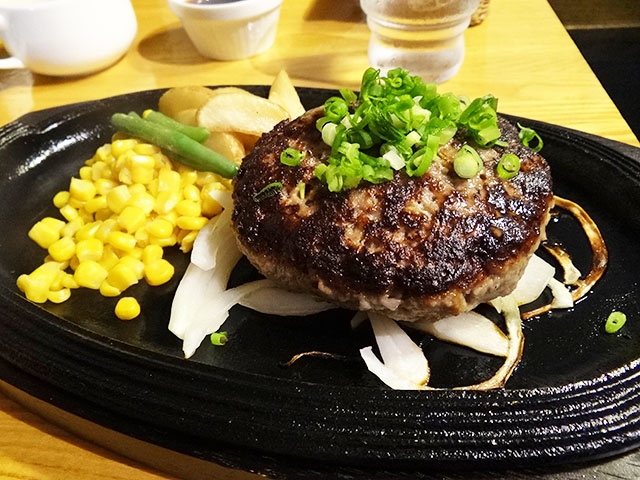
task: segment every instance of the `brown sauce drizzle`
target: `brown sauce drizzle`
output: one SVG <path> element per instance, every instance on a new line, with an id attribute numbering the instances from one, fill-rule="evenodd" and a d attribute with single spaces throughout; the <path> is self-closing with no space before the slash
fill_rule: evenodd
<path id="1" fill-rule="evenodd" d="M 575 217 L 581 225 L 587 237 L 591 247 L 592 253 L 592 259 L 591 268 L 588 274 L 583 278 L 579 279 L 574 283 L 575 287 L 571 292 L 574 303 L 584 297 L 601 277 L 606 269 L 608 261 L 608 252 L 602 236 L 596 224 L 581 206 L 576 203 L 561 197 L 555 196 L 555 205 L 560 208 L 565 209 Z M 567 262 L 571 262 L 569 254 L 559 247 L 554 247 L 544 246 L 556 259 L 563 267 Z M 550 303 L 528 312 L 522 312 L 522 318 L 527 319 L 547 312 L 552 309 Z"/>

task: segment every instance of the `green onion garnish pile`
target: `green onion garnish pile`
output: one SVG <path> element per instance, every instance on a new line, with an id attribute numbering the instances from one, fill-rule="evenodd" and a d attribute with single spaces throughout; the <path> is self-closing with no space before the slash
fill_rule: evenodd
<path id="1" fill-rule="evenodd" d="M 381 77 L 378 70 L 370 68 L 364 72 L 359 96 L 349 89 L 340 90 L 341 96 L 330 97 L 324 104 L 324 115 L 316 122 L 324 142 L 331 146 L 331 155 L 327 162 L 316 167 L 315 174 L 334 193 L 357 186 L 362 180 L 372 183 L 379 183 L 393 179 L 395 171 L 404 169 L 407 175 L 415 177 L 423 175 L 429 168 L 440 146 L 446 144 L 463 127 L 467 136 L 484 149 L 499 143 L 500 132 L 497 122 L 497 99 L 490 95 L 470 101 L 449 93 L 438 95 L 435 84 L 424 83 L 420 77 L 411 75 L 405 70 L 400 68 L 389 71 L 387 77 Z M 455 169 L 464 179 L 474 176 L 482 167 L 478 154 L 471 145 L 465 145 L 465 153 Z"/>

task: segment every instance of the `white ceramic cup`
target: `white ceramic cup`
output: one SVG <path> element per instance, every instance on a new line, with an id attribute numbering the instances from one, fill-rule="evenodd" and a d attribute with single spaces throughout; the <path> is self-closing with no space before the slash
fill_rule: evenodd
<path id="1" fill-rule="evenodd" d="M 25 67 L 36 73 L 57 76 L 66 76 L 88 74 L 104 69 L 119 60 L 132 44 L 137 31 L 137 22 L 130 0 L 0 0 L 0 36 L 6 49 L 13 57 L 0 59 L 0 68 L 16 68 Z"/>
<path id="2" fill-rule="evenodd" d="M 169 7 L 180 19 L 190 39 L 200 54 L 206 57 L 218 60 L 237 60 L 247 58 L 263 52 L 272 46 L 275 40 L 277 27 L 282 0 L 211 0 L 206 3 L 194 3 L 188 0 L 168 0 Z"/>

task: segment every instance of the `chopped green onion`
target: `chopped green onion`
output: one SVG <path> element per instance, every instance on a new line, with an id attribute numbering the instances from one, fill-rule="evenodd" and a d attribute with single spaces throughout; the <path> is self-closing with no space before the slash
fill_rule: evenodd
<path id="1" fill-rule="evenodd" d="M 482 170 L 483 164 L 479 155 L 475 149 L 468 145 L 464 145 L 456 155 L 453 162 L 454 170 L 459 177 L 467 179 L 472 178 Z"/>
<path id="2" fill-rule="evenodd" d="M 210 338 L 213 345 L 221 346 L 227 343 L 228 340 L 226 332 L 215 332 L 211 334 Z"/>
<path id="3" fill-rule="evenodd" d="M 514 177 L 519 172 L 521 163 L 519 158 L 516 154 L 508 153 L 503 155 L 496 166 L 496 170 L 499 176 L 504 179 L 509 179 Z"/>
<path id="4" fill-rule="evenodd" d="M 276 181 L 268 184 L 259 191 L 253 196 L 253 200 L 257 203 L 274 196 L 278 194 L 282 189 L 284 185 L 280 182 Z"/>
<path id="5" fill-rule="evenodd" d="M 303 201 L 305 197 L 306 185 L 304 182 L 299 182 L 298 184 L 298 188 L 299 198 Z"/>
<path id="6" fill-rule="evenodd" d="M 440 146 L 449 142 L 460 130 L 482 147 L 490 147 L 498 143 L 501 135 L 497 121 L 497 99 L 490 94 L 472 101 L 464 97 L 459 97 L 450 93 L 438 94 L 435 84 L 429 83 L 401 68 L 392 69 L 383 77 L 379 70 L 369 68 L 363 73 L 359 95 L 348 89 L 340 90 L 340 95 L 329 98 L 324 105 L 324 114 L 315 122 L 324 142 L 331 147 L 330 157 L 314 169 L 314 174 L 333 193 L 358 186 L 361 181 L 379 183 L 393 179 L 396 174 L 423 176 L 437 156 Z M 468 146 L 461 155 L 467 159 L 457 160 L 458 166 L 463 175 L 473 176 L 483 168 L 482 162 L 476 151 Z"/>
<path id="7" fill-rule="evenodd" d="M 609 316 L 605 324 L 605 331 L 608 333 L 615 333 L 621 329 L 625 324 L 627 319 L 625 314 L 618 311 L 613 311 Z"/>
<path id="8" fill-rule="evenodd" d="M 293 148 L 289 147 L 282 152 L 280 156 L 280 161 L 285 165 L 294 167 L 299 165 L 301 161 L 305 156 L 305 152 L 302 152 Z"/>
<path id="9" fill-rule="evenodd" d="M 543 147 L 543 142 L 542 138 L 538 135 L 536 131 L 530 128 L 522 126 L 519 122 L 518 126 L 520 130 L 519 134 L 519 138 L 522 144 L 530 148 L 535 152 L 539 152 Z M 537 140 L 536 146 L 531 146 L 530 143 L 533 140 Z"/>

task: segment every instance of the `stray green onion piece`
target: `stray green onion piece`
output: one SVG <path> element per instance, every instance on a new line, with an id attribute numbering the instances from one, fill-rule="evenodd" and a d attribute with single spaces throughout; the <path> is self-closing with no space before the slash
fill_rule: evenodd
<path id="1" fill-rule="evenodd" d="M 514 177 L 519 172 L 521 163 L 519 158 L 516 154 L 508 153 L 502 156 L 497 165 L 496 170 L 499 176 L 504 179 L 510 179 Z"/>
<path id="2" fill-rule="evenodd" d="M 306 185 L 304 182 L 299 182 L 298 185 L 298 190 L 299 198 L 303 201 L 305 197 Z"/>
<path id="3" fill-rule="evenodd" d="M 459 151 L 454 158 L 453 167 L 454 165 L 454 170 L 459 177 L 467 179 L 473 178 L 476 175 L 482 170 L 483 164 L 479 155 L 475 149 L 468 145 L 464 145 Z"/>
<path id="4" fill-rule="evenodd" d="M 213 345 L 221 346 L 227 343 L 228 340 L 226 332 L 215 332 L 211 334 L 210 338 Z"/>
<path id="5" fill-rule="evenodd" d="M 305 156 L 305 153 L 290 147 L 282 152 L 280 156 L 280 161 L 285 165 L 294 167 L 299 165 L 301 161 Z"/>
<path id="6" fill-rule="evenodd" d="M 530 148 L 535 152 L 539 152 L 543 147 L 543 140 L 536 131 L 530 128 L 525 127 L 518 123 L 518 126 L 520 130 L 519 134 L 519 138 L 522 144 Z M 536 140 L 537 142 L 534 146 L 530 145 L 531 140 Z"/>
<path id="7" fill-rule="evenodd" d="M 627 319 L 625 314 L 618 311 L 613 311 L 609 316 L 605 324 L 605 331 L 608 333 L 615 333 L 621 329 L 625 324 Z"/>
<path id="8" fill-rule="evenodd" d="M 278 194 L 282 190 L 283 186 L 282 182 L 275 181 L 277 182 L 272 182 L 268 184 L 259 191 L 253 196 L 253 200 L 258 203 L 266 199 L 274 196 Z"/>

